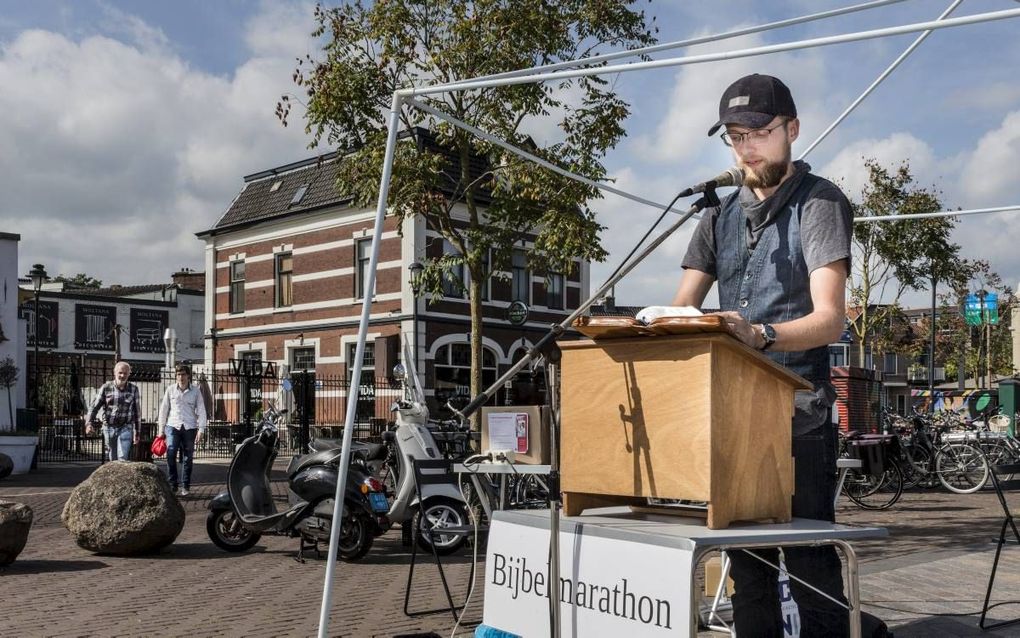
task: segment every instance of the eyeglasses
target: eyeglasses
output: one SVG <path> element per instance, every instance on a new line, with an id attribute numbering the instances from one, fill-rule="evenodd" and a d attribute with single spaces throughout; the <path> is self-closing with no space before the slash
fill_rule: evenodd
<path id="1" fill-rule="evenodd" d="M 724 132 L 719 135 L 725 145 L 731 147 L 735 147 L 747 141 L 758 143 L 766 141 L 769 137 L 772 131 L 784 126 L 788 123 L 787 119 L 771 128 L 765 128 L 752 130 L 745 133 L 738 133 Z"/>

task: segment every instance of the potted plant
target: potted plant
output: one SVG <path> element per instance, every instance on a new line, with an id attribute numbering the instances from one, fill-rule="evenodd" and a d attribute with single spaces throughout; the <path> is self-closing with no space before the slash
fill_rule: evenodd
<path id="1" fill-rule="evenodd" d="M 16 383 L 19 370 L 11 356 L 0 360 L 0 385 L 7 390 L 8 416 L 9 420 L 7 425 L 0 425 L 0 452 L 11 458 L 14 466 L 13 474 L 27 473 L 30 468 L 38 442 L 37 432 L 27 431 L 19 431 L 16 427 L 13 404 L 12 388 Z"/>

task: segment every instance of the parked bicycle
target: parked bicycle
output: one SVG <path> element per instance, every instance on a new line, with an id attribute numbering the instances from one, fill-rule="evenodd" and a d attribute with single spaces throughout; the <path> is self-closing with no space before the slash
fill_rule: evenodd
<path id="1" fill-rule="evenodd" d="M 861 460 L 861 467 L 847 469 L 842 486 L 842 492 L 854 503 L 865 509 L 880 510 L 887 509 L 896 503 L 901 496 L 904 485 L 903 473 L 897 459 L 897 438 L 891 435 L 862 435 L 855 432 L 847 433 L 839 432 L 839 453 L 841 457 L 857 458 Z"/>
<path id="2" fill-rule="evenodd" d="M 898 462 L 903 471 L 906 487 L 921 485 L 933 486 L 939 483 L 951 492 L 965 494 L 976 492 L 987 484 L 989 473 L 989 462 L 980 446 L 975 444 L 977 438 L 950 432 L 956 419 L 944 416 L 931 416 L 919 412 L 915 409 L 908 420 L 898 422 L 896 426 L 900 452 Z"/>

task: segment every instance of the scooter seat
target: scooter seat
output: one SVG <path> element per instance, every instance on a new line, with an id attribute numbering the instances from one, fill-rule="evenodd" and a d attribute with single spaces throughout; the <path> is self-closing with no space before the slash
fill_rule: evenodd
<path id="1" fill-rule="evenodd" d="M 381 443 L 371 443 L 359 441 L 352 441 L 352 454 L 360 454 L 365 461 L 381 460 L 386 457 L 386 445 Z M 310 446 L 313 450 L 320 451 L 337 450 L 342 448 L 342 439 L 316 438 L 311 441 Z"/>
<path id="2" fill-rule="evenodd" d="M 306 455 L 296 460 L 296 465 L 292 461 L 292 466 L 288 468 L 290 476 L 293 476 L 309 466 L 325 464 L 333 462 L 340 457 L 340 448 L 329 448 Z"/>

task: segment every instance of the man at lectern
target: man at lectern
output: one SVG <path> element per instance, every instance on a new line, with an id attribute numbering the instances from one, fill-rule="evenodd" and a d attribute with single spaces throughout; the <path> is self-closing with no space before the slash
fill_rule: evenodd
<path id="1" fill-rule="evenodd" d="M 845 284 L 849 269 L 852 223 L 851 205 L 836 185 L 815 175 L 804 161 L 792 162 L 791 145 L 799 136 L 798 114 L 788 87 L 776 77 L 754 74 L 738 79 L 725 91 L 720 102 L 719 118 L 709 131 L 730 148 L 744 174 L 743 187 L 723 200 L 720 207 L 707 209 L 697 227 L 682 264 L 684 271 L 673 304 L 700 307 L 713 283 L 717 282 L 720 307 L 732 330 L 740 340 L 813 383 L 814 391 L 798 391 L 793 426 L 793 455 L 795 459 L 795 493 L 791 508 L 794 517 L 834 521 L 835 432 L 828 413 L 836 395 L 830 383 L 828 345 L 838 339 L 843 329 L 845 313 Z M 730 553 L 735 592 L 732 600 L 737 636 L 783 636 L 776 571 L 743 552 Z M 787 570 L 845 603 L 840 561 L 834 547 L 790 548 L 784 551 Z M 801 636 L 842 636 L 848 634 L 847 611 L 792 580 L 792 590 L 801 618 Z M 758 553 L 772 564 L 778 564 L 777 550 L 763 550 Z"/>

